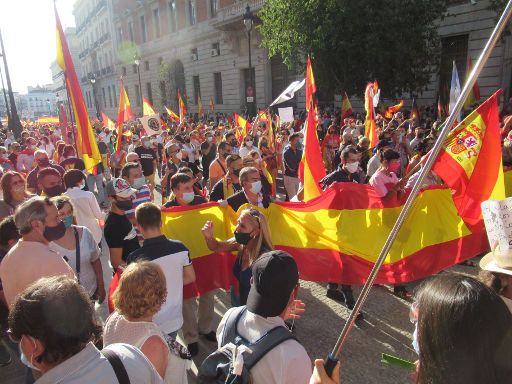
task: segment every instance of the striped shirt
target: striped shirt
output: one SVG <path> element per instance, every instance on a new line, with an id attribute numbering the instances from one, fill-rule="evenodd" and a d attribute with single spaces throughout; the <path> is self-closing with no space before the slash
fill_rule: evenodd
<path id="1" fill-rule="evenodd" d="M 151 199 L 150 190 L 147 184 L 145 184 L 140 188 L 138 189 L 134 199 L 132 201 L 132 209 L 125 211 L 125 214 L 129 220 L 133 218 L 135 215 L 135 210 L 137 206 L 145 202 L 151 202 Z"/>

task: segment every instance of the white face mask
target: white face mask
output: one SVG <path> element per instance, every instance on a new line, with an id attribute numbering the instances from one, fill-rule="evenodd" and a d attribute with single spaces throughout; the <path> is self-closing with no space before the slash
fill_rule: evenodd
<path id="1" fill-rule="evenodd" d="M 85 181 L 81 183 L 78 187 L 78 188 L 82 190 L 84 189 L 86 185 Z"/>
<path id="2" fill-rule="evenodd" d="M 354 173 L 358 170 L 359 166 L 359 162 L 352 162 L 354 163 L 349 163 L 345 164 L 345 166 L 346 170 L 350 173 Z"/>
<path id="3" fill-rule="evenodd" d="M 248 147 L 252 147 L 253 143 L 254 142 L 250 140 L 246 142 L 246 146 Z"/>
<path id="4" fill-rule="evenodd" d="M 140 177 L 135 179 L 133 183 L 132 187 L 136 189 L 140 189 L 145 183 L 145 177 L 143 176 Z"/>
<path id="5" fill-rule="evenodd" d="M 261 191 L 262 187 L 262 185 L 261 181 L 256 181 L 251 183 L 251 189 L 250 189 L 252 193 L 257 194 Z"/>
<path id="6" fill-rule="evenodd" d="M 213 140 L 213 137 L 209 136 L 208 138 L 207 136 L 207 141 L 210 142 L 214 141 Z"/>
<path id="7" fill-rule="evenodd" d="M 178 160 L 182 160 L 183 156 L 182 152 L 180 151 L 176 153 L 176 157 Z"/>
<path id="8" fill-rule="evenodd" d="M 9 154 L 5 153 L 0 156 L 4 159 L 8 159 L 8 155 Z"/>
<path id="9" fill-rule="evenodd" d="M 194 200 L 194 196 L 195 196 L 194 192 L 184 192 L 182 196 L 182 200 L 186 202 L 186 203 L 190 203 Z"/>

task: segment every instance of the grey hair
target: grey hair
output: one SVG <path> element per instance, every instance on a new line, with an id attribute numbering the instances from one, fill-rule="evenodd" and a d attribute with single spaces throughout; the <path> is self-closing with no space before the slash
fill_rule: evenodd
<path id="1" fill-rule="evenodd" d="M 254 167 L 244 167 L 241 171 L 239 175 L 240 184 L 245 182 L 248 181 L 249 175 L 253 173 L 259 173 L 258 169 Z"/>
<path id="2" fill-rule="evenodd" d="M 30 199 L 24 202 L 19 206 L 17 208 L 14 215 L 14 220 L 15 224 L 21 236 L 30 233 L 32 230 L 32 226 L 31 224 L 33 220 L 44 222 L 47 215 L 46 206 L 49 205 L 48 199 L 38 196 Z"/>

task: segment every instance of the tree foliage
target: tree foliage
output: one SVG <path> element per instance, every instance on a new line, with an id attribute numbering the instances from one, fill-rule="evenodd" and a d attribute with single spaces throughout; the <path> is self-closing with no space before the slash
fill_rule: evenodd
<path id="1" fill-rule="evenodd" d="M 263 39 L 263 45 L 269 52 L 270 57 L 280 53 L 286 65 L 297 70 L 304 70 L 307 54 L 311 54 L 316 80 L 319 85 L 331 91 L 345 91 L 350 95 L 361 94 L 368 81 L 378 80 L 385 96 L 390 97 L 400 95 L 404 92 L 420 92 L 431 81 L 431 75 L 438 69 L 440 50 L 440 41 L 437 31 L 436 22 L 442 18 L 447 8 L 446 0 L 267 0 L 259 15 L 263 23 L 258 27 Z"/>

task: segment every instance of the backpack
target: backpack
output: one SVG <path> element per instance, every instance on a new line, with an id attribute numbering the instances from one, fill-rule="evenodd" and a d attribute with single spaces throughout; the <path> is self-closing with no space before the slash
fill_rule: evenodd
<path id="1" fill-rule="evenodd" d="M 224 328 L 223 337 L 220 344 L 221 348 L 209 355 L 203 362 L 199 368 L 198 373 L 198 382 L 201 384 L 221 384 L 225 383 L 234 384 L 248 384 L 252 382 L 250 375 L 250 370 L 270 351 L 275 347 L 287 340 L 292 339 L 297 340 L 285 326 L 278 326 L 270 330 L 259 339 L 253 343 L 250 342 L 238 334 L 237 325 L 241 317 L 247 310 L 245 306 L 235 308 L 230 314 L 226 321 Z M 236 361 L 240 359 L 239 355 L 243 356 L 243 365 Z"/>

